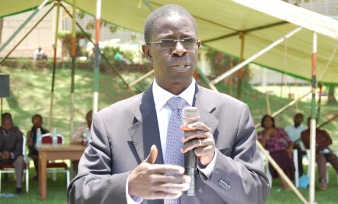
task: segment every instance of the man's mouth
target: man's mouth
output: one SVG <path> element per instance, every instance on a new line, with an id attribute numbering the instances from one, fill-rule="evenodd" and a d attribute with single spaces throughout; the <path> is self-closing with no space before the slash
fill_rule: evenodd
<path id="1" fill-rule="evenodd" d="M 174 65 L 170 67 L 172 68 L 179 72 L 184 72 L 190 69 L 190 65 Z"/>

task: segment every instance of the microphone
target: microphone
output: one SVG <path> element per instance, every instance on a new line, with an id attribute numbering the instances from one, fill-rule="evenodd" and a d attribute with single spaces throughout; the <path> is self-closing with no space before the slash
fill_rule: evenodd
<path id="1" fill-rule="evenodd" d="M 197 167 L 196 158 L 195 154 L 194 154 L 193 150 L 190 150 L 184 154 L 184 166 L 185 170 L 184 174 L 190 176 L 191 178 L 190 186 L 189 188 L 184 194 L 188 196 L 195 196 L 196 188 L 195 180 L 197 172 L 196 167 Z M 199 110 L 195 107 L 189 107 L 185 109 L 184 108 L 182 115 L 182 119 L 184 123 L 184 125 L 188 125 L 193 123 L 198 122 L 199 118 L 200 118 L 199 114 Z M 184 134 L 185 134 L 190 131 L 188 130 L 184 130 Z"/>

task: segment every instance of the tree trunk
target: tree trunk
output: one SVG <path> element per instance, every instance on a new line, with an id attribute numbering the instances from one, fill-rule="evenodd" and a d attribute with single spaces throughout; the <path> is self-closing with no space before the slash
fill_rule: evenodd
<path id="1" fill-rule="evenodd" d="M 327 104 L 331 105 L 335 105 L 338 104 L 337 100 L 335 98 L 335 85 L 331 85 L 329 86 L 328 99 Z"/>

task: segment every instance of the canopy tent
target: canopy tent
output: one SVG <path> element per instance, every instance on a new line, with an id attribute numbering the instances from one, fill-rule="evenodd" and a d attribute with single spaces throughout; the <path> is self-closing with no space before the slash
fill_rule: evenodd
<path id="1" fill-rule="evenodd" d="M 128 1 L 116 0 L 114 1 L 102 1 L 102 20 L 133 30 L 142 32 L 145 19 L 149 14 L 151 10 L 166 4 L 172 3 L 184 6 L 196 19 L 199 32 L 198 36 L 204 44 L 234 56 L 242 55 L 244 59 L 249 59 L 258 52 L 264 50 L 268 47 L 273 48 L 257 58 L 254 58 L 254 63 L 300 78 L 314 81 L 316 74 L 318 75 L 318 81 L 328 84 L 337 84 L 338 70 L 338 59 L 336 52 L 338 48 L 338 22 L 332 19 L 278 0 L 218 0 L 202 1 L 198 0 L 192 1 L 184 0 L 180 1 L 168 0 L 141 1 L 133 0 Z M 0 4 L 0 17 L 14 14 L 36 8 L 42 0 L 32 0 L 28 2 L 23 0 L 18 0 L 14 2 L 7 0 L 3 0 Z M 94 1 L 78 0 L 76 7 L 94 16 L 96 7 Z M 313 194 L 314 184 L 314 165 L 311 164 L 312 173 L 310 199 L 312 204 L 314 198 Z M 289 184 L 304 202 L 306 201 L 288 179 Z M 315 127 L 314 113 L 313 115 L 311 127 Z M 72 0 L 63 0 L 72 5 Z M 310 146 L 313 154 L 315 147 Z M 314 139 L 313 133 L 310 140 Z M 313 91 L 313 103 L 315 99 Z M 312 55 L 314 60 L 310 61 Z M 310 162 L 314 164 L 314 159 Z M 278 41 L 283 43 L 279 45 Z M 241 45 L 244 44 L 243 50 Z"/>
<path id="2" fill-rule="evenodd" d="M 336 52 L 338 47 L 338 21 L 330 18 L 292 5 L 279 0 L 260 0 L 256 1 L 244 0 L 211 0 L 207 1 L 195 0 L 154 0 L 150 1 L 130 0 L 116 0 L 112 1 L 102 1 L 102 21 L 110 22 L 123 27 L 140 32 L 143 32 L 144 21 L 151 11 L 151 8 L 155 9 L 160 6 L 170 3 L 182 5 L 195 17 L 198 25 L 198 36 L 205 45 L 235 56 L 239 56 L 241 51 L 241 42 L 240 35 L 242 32 L 245 36 L 244 51 L 243 55 L 244 59 L 248 58 L 296 28 L 301 27 L 305 28 L 264 54 L 254 60 L 254 62 L 268 68 L 300 78 L 310 80 L 311 76 L 312 34 L 314 30 L 318 34 L 317 74 L 319 82 L 326 83 L 338 83 L 338 53 Z M 28 1 L 22 0 L 2 0 L 0 4 L 0 16 L 12 15 L 21 12 L 36 8 L 43 0 L 32 0 Z M 95 1 L 81 0 L 77 0 L 77 7 L 85 12 L 95 16 Z M 72 4 L 72 0 L 65 0 L 63 1 Z"/>

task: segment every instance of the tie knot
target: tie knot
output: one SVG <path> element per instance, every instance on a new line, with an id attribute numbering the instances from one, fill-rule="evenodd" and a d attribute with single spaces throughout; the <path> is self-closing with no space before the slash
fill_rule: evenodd
<path id="1" fill-rule="evenodd" d="M 180 109 L 182 109 L 185 103 L 185 100 L 183 98 L 179 97 L 174 97 L 170 99 L 169 99 L 167 103 L 169 107 L 173 110 Z"/>

